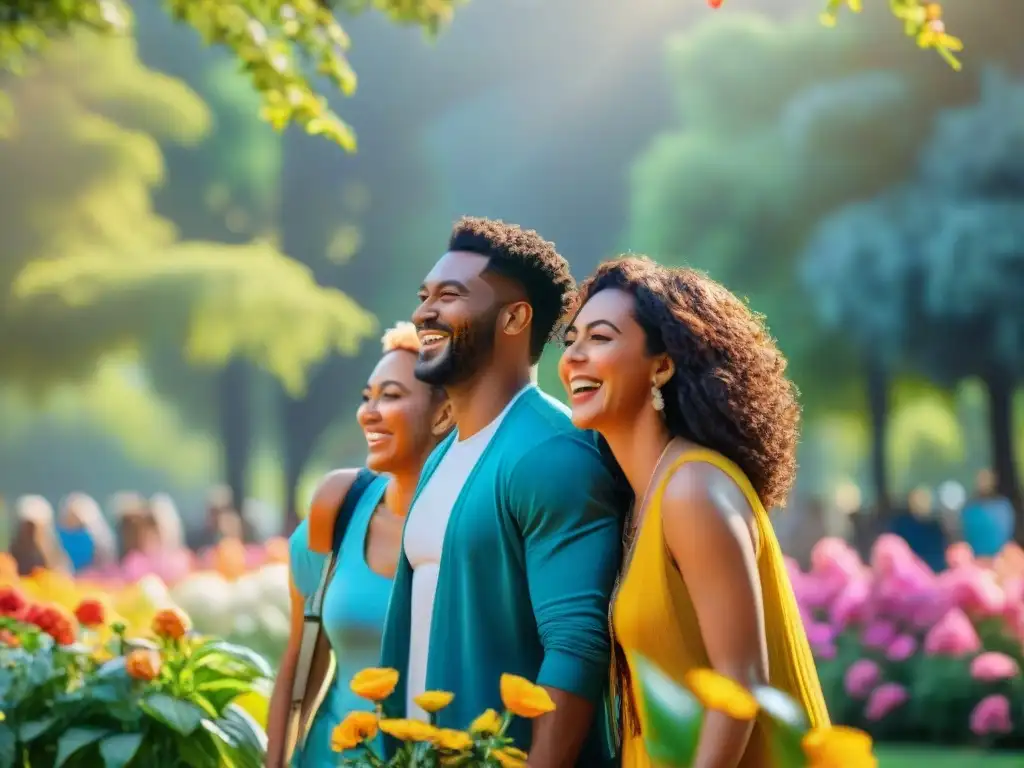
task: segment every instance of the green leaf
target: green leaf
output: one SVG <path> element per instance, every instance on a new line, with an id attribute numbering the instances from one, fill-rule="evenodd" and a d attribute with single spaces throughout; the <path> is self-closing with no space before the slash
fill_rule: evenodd
<path id="1" fill-rule="evenodd" d="M 193 653 L 191 660 L 192 666 L 203 667 L 211 667 L 221 670 L 244 669 L 249 675 L 259 678 L 273 678 L 273 671 L 268 662 L 259 654 L 246 647 L 222 641 L 215 641 L 203 645 Z"/>
<path id="2" fill-rule="evenodd" d="M 140 703 L 141 708 L 151 717 L 167 726 L 179 734 L 187 736 L 193 733 L 199 726 L 204 716 L 203 710 L 190 702 L 175 698 L 164 693 L 153 693 L 142 699 Z"/>
<path id="3" fill-rule="evenodd" d="M 196 693 L 209 702 L 214 709 L 215 716 L 220 716 L 223 712 L 225 707 L 240 696 L 253 691 L 253 684 L 249 680 L 224 678 L 210 681 L 197 686 Z"/>
<path id="4" fill-rule="evenodd" d="M 48 731 L 57 721 L 55 717 L 47 717 L 36 720 L 28 721 L 20 724 L 18 730 L 18 740 L 23 743 L 27 743 L 35 740 Z"/>
<path id="5" fill-rule="evenodd" d="M 806 761 L 801 741 L 810 727 L 803 707 L 794 699 L 781 691 L 765 686 L 759 686 L 750 690 L 762 710 L 772 720 L 771 737 L 771 744 L 776 763 L 781 768 L 802 768 Z"/>
<path id="6" fill-rule="evenodd" d="M 0 722 L 0 768 L 14 768 L 17 756 L 17 739 L 14 730 L 4 723 Z"/>
<path id="7" fill-rule="evenodd" d="M 203 728 L 187 738 L 178 736 L 176 743 L 180 757 L 184 764 L 193 766 L 216 765 L 221 764 L 221 755 L 213 737 Z"/>
<path id="8" fill-rule="evenodd" d="M 58 768 L 64 764 L 71 757 L 80 750 L 98 741 L 111 733 L 108 729 L 81 727 L 73 727 L 62 733 L 57 742 L 57 753 L 54 765 Z"/>
<path id="9" fill-rule="evenodd" d="M 104 768 L 122 768 L 130 762 L 137 752 L 143 740 L 143 735 L 139 733 L 129 733 L 109 736 L 100 743 L 99 751 L 104 761 Z"/>
<path id="10" fill-rule="evenodd" d="M 686 768 L 692 764 L 696 751 L 703 718 L 703 711 L 697 699 L 685 688 L 675 682 L 649 661 L 641 657 L 637 659 L 636 671 L 641 690 L 641 702 L 646 718 L 645 742 L 650 755 L 655 761 L 674 768 Z"/>

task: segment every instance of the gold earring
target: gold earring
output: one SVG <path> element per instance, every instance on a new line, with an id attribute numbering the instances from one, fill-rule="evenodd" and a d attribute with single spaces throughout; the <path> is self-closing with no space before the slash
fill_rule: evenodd
<path id="1" fill-rule="evenodd" d="M 655 410 L 659 412 L 663 411 L 665 407 L 665 403 L 663 395 L 660 388 L 658 387 L 656 383 L 652 383 L 651 395 L 652 399 L 652 405 Z"/>

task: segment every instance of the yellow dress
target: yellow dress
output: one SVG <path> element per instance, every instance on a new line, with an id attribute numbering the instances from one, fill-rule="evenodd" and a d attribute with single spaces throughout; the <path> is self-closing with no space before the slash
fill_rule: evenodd
<path id="1" fill-rule="evenodd" d="M 728 474 L 743 492 L 753 511 L 758 539 L 757 561 L 762 590 L 767 636 L 770 685 L 791 695 L 804 706 L 812 726 L 828 725 L 828 715 L 816 669 L 779 544 L 763 506 L 746 476 L 736 465 L 718 453 L 708 450 L 689 450 L 680 455 L 670 467 L 650 501 L 635 542 L 635 548 L 613 605 L 613 628 L 627 660 L 640 653 L 677 681 L 682 681 L 689 670 L 710 665 L 689 593 L 665 543 L 662 528 L 661 502 L 666 482 L 684 462 L 706 462 Z M 627 722 L 623 727 L 622 768 L 647 768 L 656 764 L 647 754 L 643 741 L 643 707 L 638 705 L 641 733 L 631 733 Z M 769 768 L 774 765 L 763 723 L 759 719 L 740 765 L 744 768 Z M 636 676 L 631 674 L 632 703 L 641 701 Z"/>

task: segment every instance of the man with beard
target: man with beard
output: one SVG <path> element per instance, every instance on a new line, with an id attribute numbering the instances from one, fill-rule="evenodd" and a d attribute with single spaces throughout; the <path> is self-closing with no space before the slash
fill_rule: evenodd
<path id="1" fill-rule="evenodd" d="M 424 280 L 414 318 L 422 344 L 415 376 L 448 391 L 458 429 L 428 459 L 409 513 L 382 643 L 383 666 L 399 669 L 403 676 L 385 711 L 391 716 L 427 719 L 415 699 L 426 690 L 454 691 L 454 702 L 435 716 L 439 726 L 463 729 L 486 708 L 502 709 L 498 683 L 503 673 L 520 675 L 546 688 L 557 708 L 532 722 L 516 718 L 508 733 L 528 753 L 531 768 L 599 767 L 613 760 L 606 698 L 610 652 L 607 611 L 619 562 L 624 486 L 592 434 L 574 429 L 566 409 L 531 384 L 531 371 L 558 322 L 576 295 L 567 262 L 539 234 L 497 221 L 469 218 L 456 223 L 446 252 Z"/>

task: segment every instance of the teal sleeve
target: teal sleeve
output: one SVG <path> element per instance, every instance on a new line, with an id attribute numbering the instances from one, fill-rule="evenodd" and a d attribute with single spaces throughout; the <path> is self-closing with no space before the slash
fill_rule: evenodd
<path id="1" fill-rule="evenodd" d="M 315 552 L 309 548 L 308 539 L 308 523 L 304 519 L 291 535 L 289 539 L 289 565 L 291 577 L 299 593 L 308 600 L 315 593 L 327 555 Z"/>
<path id="2" fill-rule="evenodd" d="M 597 703 L 606 688 L 609 673 L 610 645 L 608 626 L 608 608 L 620 557 L 621 542 L 620 513 L 621 493 L 617 493 L 617 483 L 594 444 L 581 433 L 554 436 L 522 457 L 513 469 L 507 491 L 511 510 L 523 535 L 529 593 L 545 655 L 536 683 L 569 692 Z"/>

